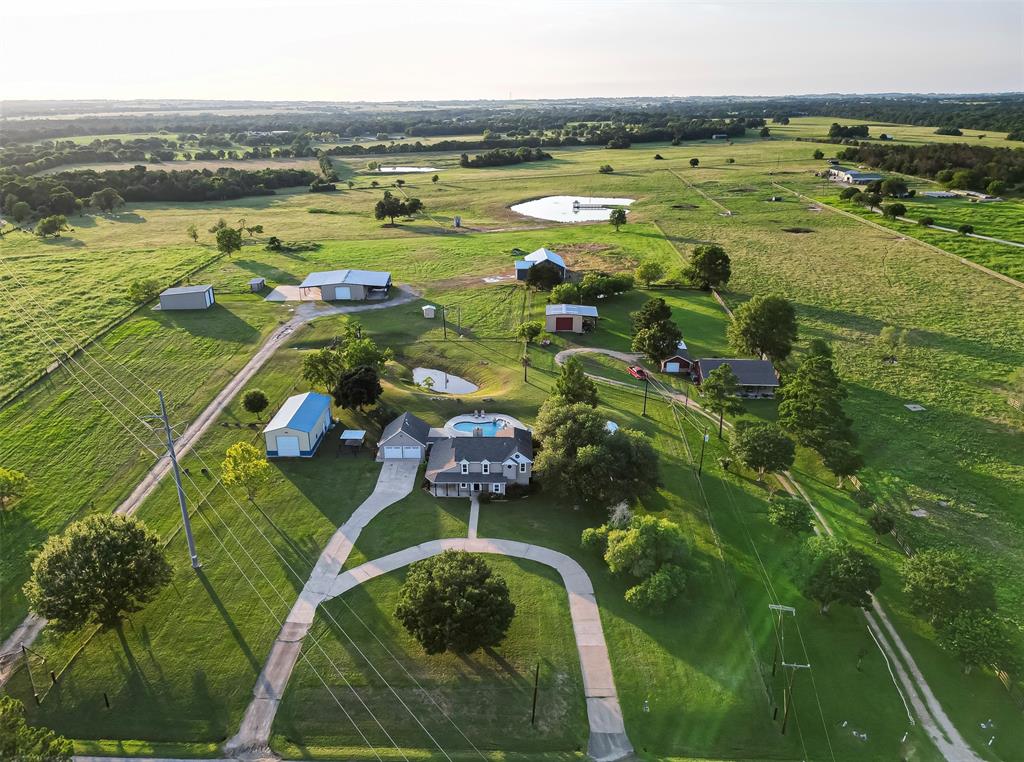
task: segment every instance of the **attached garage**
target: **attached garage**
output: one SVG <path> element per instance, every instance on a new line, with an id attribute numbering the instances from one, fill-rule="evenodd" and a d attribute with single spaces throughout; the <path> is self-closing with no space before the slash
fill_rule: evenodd
<path id="1" fill-rule="evenodd" d="M 545 328 L 549 332 L 564 332 L 583 333 L 592 330 L 596 325 L 598 318 L 597 308 L 593 306 L 570 304 L 555 304 L 546 306 L 545 312 L 546 322 Z"/>
<path id="2" fill-rule="evenodd" d="M 377 459 L 381 461 L 388 460 L 411 460 L 422 461 L 425 457 L 429 436 L 430 428 L 428 424 L 411 413 L 404 413 L 386 426 L 379 441 Z"/>
<path id="3" fill-rule="evenodd" d="M 333 423 L 331 415 L 331 398 L 325 395 L 311 392 L 289 398 L 264 429 L 267 458 L 294 457 L 313 457 L 326 433 Z"/>

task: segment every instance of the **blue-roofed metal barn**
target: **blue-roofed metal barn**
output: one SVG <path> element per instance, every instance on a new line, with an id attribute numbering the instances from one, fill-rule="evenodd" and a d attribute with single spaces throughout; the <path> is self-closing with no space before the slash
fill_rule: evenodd
<path id="1" fill-rule="evenodd" d="M 312 457 L 316 451 L 333 422 L 331 415 L 331 400 L 329 396 L 313 392 L 309 392 L 290 397 L 278 411 L 265 428 L 264 433 L 268 458 L 295 457 Z"/>
<path id="2" fill-rule="evenodd" d="M 310 273 L 299 286 L 301 299 L 330 301 L 343 300 L 362 300 L 386 297 L 392 284 L 391 272 L 345 269 Z"/>

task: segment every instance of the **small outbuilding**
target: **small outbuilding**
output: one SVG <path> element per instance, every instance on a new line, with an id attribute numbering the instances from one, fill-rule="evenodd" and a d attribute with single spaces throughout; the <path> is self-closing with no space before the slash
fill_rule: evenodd
<path id="1" fill-rule="evenodd" d="M 215 304 L 214 289 L 212 285 L 200 285 L 168 288 L 159 295 L 160 310 L 198 310 L 207 309 Z"/>
<path id="2" fill-rule="evenodd" d="M 595 306 L 568 304 L 557 304 L 553 305 L 547 305 L 545 311 L 546 323 L 545 327 L 548 332 L 567 332 L 582 333 L 591 331 L 596 325 L 598 318 L 598 311 Z"/>
<path id="3" fill-rule="evenodd" d="M 410 413 L 406 412 L 389 423 L 384 429 L 378 444 L 377 461 L 397 460 L 423 460 L 429 443 L 430 427 L 425 421 Z"/>
<path id="4" fill-rule="evenodd" d="M 266 286 L 265 278 L 259 277 L 258 278 L 254 278 L 249 281 L 249 288 L 252 293 L 258 293 L 262 291 Z"/>
<path id="5" fill-rule="evenodd" d="M 424 305 L 422 308 L 422 313 L 424 318 L 429 319 L 434 319 L 436 314 L 436 307 L 432 305 Z"/>
<path id="6" fill-rule="evenodd" d="M 699 385 L 709 374 L 722 365 L 729 365 L 734 374 L 737 378 L 739 387 L 739 396 L 750 397 L 773 397 L 776 390 L 779 386 L 778 374 L 770 361 L 766 360 L 731 358 L 702 358 L 696 362 L 695 382 Z"/>
<path id="7" fill-rule="evenodd" d="M 329 301 L 344 300 L 361 300 L 386 297 L 392 284 L 391 272 L 345 269 L 310 273 L 299 286 L 301 299 Z"/>
<path id="8" fill-rule="evenodd" d="M 829 177 L 834 180 L 845 183 L 855 185 L 860 185 L 882 180 L 883 176 L 881 174 L 851 169 L 838 165 L 831 165 L 827 171 Z"/>
<path id="9" fill-rule="evenodd" d="M 565 282 L 571 279 L 572 275 L 563 258 L 556 253 L 546 248 L 541 248 L 515 262 L 516 279 L 522 281 L 527 280 L 529 272 L 535 267 L 551 268 L 556 274 L 558 282 Z"/>
<path id="10" fill-rule="evenodd" d="M 286 401 L 264 429 L 267 458 L 294 457 L 312 457 L 315 453 L 333 422 L 331 414 L 331 398 L 326 395 L 313 392 L 292 396 Z"/>
<path id="11" fill-rule="evenodd" d="M 366 436 L 366 430 L 354 430 L 346 429 L 340 435 L 339 440 L 342 447 L 348 449 L 356 457 L 364 445 Z"/>

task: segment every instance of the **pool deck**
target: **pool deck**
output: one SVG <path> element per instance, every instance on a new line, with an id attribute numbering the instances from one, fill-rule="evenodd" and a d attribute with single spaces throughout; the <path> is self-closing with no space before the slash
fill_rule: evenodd
<path id="1" fill-rule="evenodd" d="M 446 433 L 452 436 L 472 436 L 472 431 L 463 431 L 455 428 L 455 424 L 462 423 L 485 424 L 494 422 L 496 420 L 503 420 L 513 427 L 520 428 L 529 431 L 530 428 L 517 419 L 509 415 L 501 413 L 489 413 L 485 412 L 480 416 L 473 414 L 464 414 L 454 417 L 446 422 L 443 428 Z"/>

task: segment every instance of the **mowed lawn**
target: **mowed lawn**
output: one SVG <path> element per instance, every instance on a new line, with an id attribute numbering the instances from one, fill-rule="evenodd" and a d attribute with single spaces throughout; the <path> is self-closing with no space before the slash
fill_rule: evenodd
<path id="1" fill-rule="evenodd" d="M 542 166 L 442 171 L 438 185 L 417 178 L 412 189 L 440 219 L 387 227 L 366 214 L 381 191 L 364 187 L 329 195 L 298 192 L 214 205 L 139 205 L 137 229 L 160 245 L 192 248 L 183 231 L 192 220 L 200 223 L 202 247 L 211 243 L 204 229 L 221 217 L 264 224 L 269 235 L 324 243 L 318 251 L 273 256 L 257 241 L 199 275 L 228 294 L 256 273 L 287 284 L 326 266 L 383 266 L 422 288 L 429 302 L 461 306 L 468 339 L 443 342 L 439 323 L 423 320 L 415 303 L 362 318 L 380 342 L 400 348 L 401 366 L 390 371 L 386 402 L 395 412 L 411 408 L 435 424 L 476 404 L 530 420 L 550 389 L 555 348 L 531 348 L 530 382 L 522 386 L 521 347 L 507 335 L 521 317 L 543 314 L 543 296 L 529 296 L 510 285 L 487 286 L 482 276 L 511 271 L 511 247 L 565 250 L 585 268 L 626 269 L 646 257 L 674 266 L 699 242 L 719 242 L 732 254 L 734 279 L 725 297 L 735 305 L 753 294 L 780 293 L 796 302 L 803 340 L 818 335 L 834 343 L 839 369 L 852 388 L 848 406 L 868 459 L 864 482 L 897 510 L 901 529 L 917 545 L 964 543 L 996 574 L 1005 611 L 1020 612 L 1023 593 L 1014 572 L 1024 544 L 1016 507 L 1024 490 L 1024 463 L 1018 455 L 1020 417 L 1007 403 L 1006 379 L 1023 362 L 1021 293 L 923 247 L 793 199 L 770 203 L 773 179 L 813 194 L 813 144 L 748 138 L 732 144 L 564 150 Z M 820 618 L 785 582 L 795 545 L 766 524 L 762 488 L 717 469 L 720 446 L 713 438 L 705 462 L 705 506 L 670 412 L 655 401 L 641 420 L 639 397 L 628 390 L 602 389 L 603 410 L 618 421 L 651 431 L 663 456 L 665 486 L 643 508 L 683 522 L 693 538 L 699 567 L 680 611 L 652 622 L 621 602 L 622 585 L 578 549 L 579 531 L 603 518 L 538 500 L 487 508 L 480 531 L 500 536 L 534 535 L 580 558 L 594 577 L 631 738 L 650 754 L 755 758 L 798 758 L 827 756 L 826 735 L 841 759 L 932 758 L 908 724 L 883 662 L 855 611 Z M 277 623 L 198 516 L 208 587 L 188 571 L 180 536 L 169 546 L 178 568 L 175 586 L 125 628 L 125 643 L 110 632 L 92 641 L 33 717 L 79 738 L 146 739 L 200 752 L 233 733 Z M 1 462 L 29 471 L 40 494 L 21 503 L 18 548 L 29 549 L 83 510 L 67 502 L 63 484 L 82 482 L 79 462 L 50 477 L 51 442 L 71 459 L 88 450 L 108 459 L 85 483 L 101 496 L 88 510 L 109 509 L 137 480 L 145 465 L 110 445 L 117 425 L 104 429 L 95 404 L 60 384 L 36 389 L 16 406 L 0 412 Z M 994 678 L 981 672 L 964 678 L 900 598 L 895 549 L 876 546 L 852 501 L 809 461 L 799 471 L 840 531 L 876 555 L 885 568 L 882 595 L 946 710 L 980 752 L 989 738 L 978 723 L 996 718 L 1003 750 L 1020 746 L 1019 715 Z M 332 530 L 372 487 L 375 471 L 368 460 L 345 462 L 329 453 L 311 462 L 281 465 L 281 477 L 259 502 L 267 516 L 248 514 L 301 576 L 300 559 L 310 563 Z M 769 679 L 771 634 L 768 601 L 796 602 L 815 682 L 798 686 L 797 713 L 802 733 L 779 738 L 767 718 L 779 685 Z M 240 296 L 256 332 L 234 356 L 215 343 L 194 358 L 184 337 L 153 328 L 169 364 L 150 381 L 207 400 L 227 379 L 204 376 L 211 364 L 241 362 L 288 309 Z M 211 500 L 244 547 L 265 549 L 254 564 L 210 511 L 203 514 L 279 615 L 289 606 L 298 582 L 237 505 L 220 489 Z M 506 206 L 524 198 L 561 193 L 635 196 L 629 224 L 617 234 L 607 225 L 549 226 L 512 215 Z M 409 501 L 416 528 L 389 512 L 356 549 L 365 559 L 428 533 L 461 534 L 465 514 L 418 497 Z M 329 320 L 305 329 L 257 379 L 276 404 L 303 385 L 297 371 L 301 351 L 329 340 L 339 326 Z M 707 296 L 672 292 L 685 338 L 711 353 L 725 348 Z M 412 388 L 408 378 L 412 366 L 443 367 L 483 384 L 479 394 L 462 402 L 435 399 Z M 233 408 L 201 444 L 205 460 L 215 468 L 225 448 L 241 436 L 260 441 L 252 418 Z M 582 342 L 628 348 L 628 313 L 640 300 L 631 295 L 600 305 L 609 320 Z M 876 335 L 885 324 L 913 328 L 919 340 L 892 366 L 882 365 Z M 330 736 L 309 717 L 309 724 L 278 731 L 281 748 L 299 749 L 302 737 L 323 748 L 345 748 L 349 735 Z M 179 521 L 173 491 L 166 483 L 139 515 L 170 537 Z M 39 650 L 62 666 L 81 641 L 46 636 Z M 138 707 L 133 719 L 100 709 L 104 690 L 121 706 Z M 146 344 L 124 343 L 124 352 L 139 369 L 147 367 Z M 5 574 L 25 574 L 27 559 L 5 555 Z M 471 231 L 452 234 L 443 217 L 459 213 Z M 298 690 L 319 690 L 300 665 Z M 925 404 L 924 415 L 905 411 L 905 402 Z M 24 671 L 11 690 L 27 696 Z M 596 167 L 607 161 L 617 173 L 598 176 Z M 868 651 L 860 673 L 853 667 L 862 648 Z M 869 743 L 854 740 L 853 729 L 868 731 Z M 187 463 L 201 488 L 199 462 Z M 908 514 L 920 506 L 930 513 L 922 520 Z M 735 213 L 726 218 L 708 196 Z M 375 431 L 373 420 L 347 419 Z"/>

